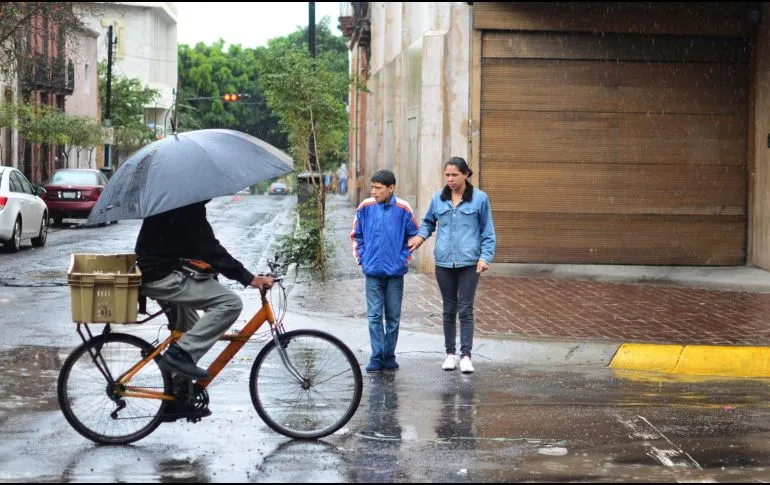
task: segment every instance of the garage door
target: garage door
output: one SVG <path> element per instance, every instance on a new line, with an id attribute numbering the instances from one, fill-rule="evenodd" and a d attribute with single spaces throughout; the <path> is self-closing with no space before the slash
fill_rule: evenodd
<path id="1" fill-rule="evenodd" d="M 745 37 L 577 33 L 482 31 L 480 167 L 481 184 L 491 199 L 498 238 L 497 262 L 705 265 L 739 265 L 745 262 L 747 186 L 747 124 L 749 49 Z"/>

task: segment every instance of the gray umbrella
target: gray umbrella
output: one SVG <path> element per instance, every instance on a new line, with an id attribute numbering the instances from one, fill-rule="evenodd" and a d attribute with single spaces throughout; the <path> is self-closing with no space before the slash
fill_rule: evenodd
<path id="1" fill-rule="evenodd" d="M 173 209 L 220 196 L 233 194 L 259 181 L 271 179 L 292 172 L 293 161 L 288 155 L 262 140 L 238 131 L 222 129 L 207 129 L 175 134 L 141 148 L 122 164 L 110 179 L 91 212 L 86 224 L 91 225 L 126 219 L 141 219 Z"/>

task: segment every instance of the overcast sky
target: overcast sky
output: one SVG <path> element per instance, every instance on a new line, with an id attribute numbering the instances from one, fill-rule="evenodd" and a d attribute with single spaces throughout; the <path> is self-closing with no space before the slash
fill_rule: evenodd
<path id="1" fill-rule="evenodd" d="M 307 2 L 272 3 L 202 2 L 198 3 L 184 2 L 175 2 L 177 10 L 178 43 L 193 46 L 198 42 L 211 44 L 221 38 L 228 44 L 240 44 L 244 47 L 255 47 L 265 45 L 269 39 L 286 35 L 295 31 L 298 27 L 307 25 L 309 12 Z M 329 16 L 332 34 L 341 35 L 337 27 L 340 8 L 338 2 L 315 2 L 315 16 L 317 24 L 325 16 Z"/>

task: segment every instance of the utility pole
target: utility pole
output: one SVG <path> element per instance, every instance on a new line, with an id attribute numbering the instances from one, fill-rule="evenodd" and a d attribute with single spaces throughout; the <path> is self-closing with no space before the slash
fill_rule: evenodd
<path id="1" fill-rule="evenodd" d="M 113 48 L 113 26 L 109 24 L 107 36 L 107 63 L 106 86 L 105 116 L 104 125 L 107 129 L 111 127 L 111 106 L 112 70 Z M 104 168 L 109 170 L 111 167 L 111 144 L 104 144 Z"/>
<path id="2" fill-rule="evenodd" d="M 316 57 L 316 53 L 315 14 L 315 2 L 309 2 L 309 16 L 308 39 L 311 59 Z"/>
<path id="3" fill-rule="evenodd" d="M 309 52 L 312 59 L 316 58 L 315 13 L 315 2 L 309 2 L 309 12 L 308 35 Z M 315 142 L 313 134 L 313 130 L 314 126 L 311 123 L 311 131 L 309 139 L 309 166 L 311 174 L 319 173 L 323 185 L 323 174 L 320 173 L 320 167 L 318 166 L 317 155 L 315 149 Z"/>

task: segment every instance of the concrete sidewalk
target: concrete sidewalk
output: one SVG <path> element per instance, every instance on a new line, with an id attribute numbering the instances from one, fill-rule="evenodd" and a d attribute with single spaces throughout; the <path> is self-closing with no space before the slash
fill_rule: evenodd
<path id="1" fill-rule="evenodd" d="M 770 339 L 770 273 L 750 267 L 711 268 L 592 265 L 526 265 L 493 263 L 491 271 L 481 277 L 475 304 L 476 336 L 512 342 L 559 342 L 584 345 L 599 344 L 615 345 L 616 351 L 611 363 L 612 367 L 663 372 L 750 377 L 770 377 Z M 327 200 L 327 238 L 334 242 L 335 256 L 328 280 L 322 283 L 313 280 L 307 272 L 300 271 L 291 296 L 291 308 L 318 316 L 355 318 L 366 324 L 363 277 L 352 256 L 349 236 L 355 208 L 344 196 L 330 196 Z M 433 276 L 412 271 L 405 277 L 405 295 L 402 313 L 402 330 L 441 334 L 441 298 Z"/>

